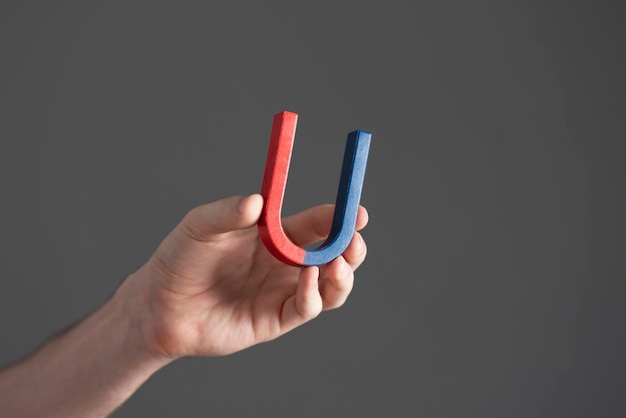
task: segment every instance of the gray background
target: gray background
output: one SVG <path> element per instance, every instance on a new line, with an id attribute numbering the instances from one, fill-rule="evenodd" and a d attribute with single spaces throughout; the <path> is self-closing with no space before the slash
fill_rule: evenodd
<path id="1" fill-rule="evenodd" d="M 348 303 L 278 340 L 223 358 L 184 359 L 159 372 L 113 416 L 423 417 L 621 417 L 626 415 L 625 239 L 626 225 L 624 12 L 617 2 L 474 1 L 320 2 L 82 1 L 36 2 L 2 1 L 0 8 L 0 366 L 27 354 L 53 333 L 89 313 L 106 300 L 124 277 L 142 263 L 190 207 L 227 196 L 259 191 L 273 113 L 291 110 L 301 115 L 285 205 L 287 213 L 334 200 L 346 133 L 357 128 L 372 131 L 373 140 L 362 202 L 372 217 L 365 234 L 370 251 Z"/>

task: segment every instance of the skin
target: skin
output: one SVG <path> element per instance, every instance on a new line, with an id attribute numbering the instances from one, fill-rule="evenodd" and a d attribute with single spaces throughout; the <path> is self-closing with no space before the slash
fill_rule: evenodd
<path id="1" fill-rule="evenodd" d="M 286 265 L 272 257 L 260 241 L 256 226 L 263 204 L 261 195 L 231 197 L 192 209 L 165 239 L 146 263 L 124 281 L 109 301 L 75 326 L 49 341 L 34 354 L 0 373 L 0 412 L 3 417 L 104 417 L 110 414 L 132 395 L 151 375 L 176 359 L 187 356 L 222 356 L 274 339 L 318 316 L 322 311 L 337 308 L 344 304 L 353 286 L 354 272 L 365 259 L 367 246 L 358 231 L 366 226 L 369 217 L 364 207 L 359 209 L 356 230 L 349 246 L 341 256 L 326 265 L 318 267 L 295 267 Z M 300 247 L 322 240 L 329 232 L 333 214 L 333 205 L 325 205 L 312 208 L 283 220 L 284 231 Z"/>

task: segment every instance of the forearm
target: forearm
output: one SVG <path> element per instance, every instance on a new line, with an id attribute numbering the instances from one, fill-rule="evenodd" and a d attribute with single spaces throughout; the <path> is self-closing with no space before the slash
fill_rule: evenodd
<path id="1" fill-rule="evenodd" d="M 97 311 L 66 332 L 50 341 L 33 355 L 0 373 L 0 415 L 6 417 L 106 417 L 126 400 L 157 370 L 167 364 L 169 360 L 151 352 L 142 328 L 145 317 L 141 299 L 130 300 L 119 292 Z"/>

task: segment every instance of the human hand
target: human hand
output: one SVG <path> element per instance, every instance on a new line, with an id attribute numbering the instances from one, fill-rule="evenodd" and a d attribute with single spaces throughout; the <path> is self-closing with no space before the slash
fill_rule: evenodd
<path id="1" fill-rule="evenodd" d="M 128 311 L 136 315 L 146 343 L 153 353 L 173 359 L 184 356 L 203 356 L 226 355 L 261 342 L 269 341 L 316 317 L 321 311 L 339 307 L 344 303 L 353 286 L 354 271 L 365 260 L 366 244 L 360 234 L 356 231 L 350 244 L 343 254 L 328 264 L 318 267 L 293 267 L 278 261 L 265 248 L 258 235 L 257 223 L 263 206 L 262 195 L 231 197 L 198 207 L 190 211 L 179 224 L 164 240 L 150 259 L 121 286 L 116 295 L 126 301 Z M 322 205 L 283 219 L 284 232 L 298 245 L 304 246 L 324 239 L 330 230 L 334 206 Z M 360 206 L 356 226 L 357 231 L 367 226 L 368 217 L 366 210 Z"/>

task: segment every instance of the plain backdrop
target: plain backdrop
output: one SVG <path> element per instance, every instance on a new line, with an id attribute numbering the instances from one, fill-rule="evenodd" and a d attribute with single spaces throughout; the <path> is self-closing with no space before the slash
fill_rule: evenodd
<path id="1" fill-rule="evenodd" d="M 222 358 L 198 358 L 179 360 L 154 375 L 113 417 L 622 417 L 626 415 L 626 242 L 625 15 L 623 2 L 483 1 L 298 2 L 290 1 L 3 1 L 0 9 L 0 367 L 29 353 L 53 334 L 101 306 L 128 274 L 144 263 L 162 239 L 191 207 L 227 196 L 259 192 L 273 115 L 287 109 L 300 115 L 285 204 L 286 214 L 335 199 L 346 134 L 357 128 L 374 134 L 362 199 L 372 218 L 364 234 L 370 250 L 347 304 L 277 340 Z"/>

